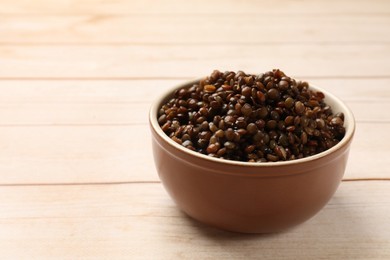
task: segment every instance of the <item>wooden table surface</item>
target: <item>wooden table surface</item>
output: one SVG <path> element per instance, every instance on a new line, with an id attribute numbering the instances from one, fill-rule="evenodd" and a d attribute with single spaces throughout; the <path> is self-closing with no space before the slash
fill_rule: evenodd
<path id="1" fill-rule="evenodd" d="M 118 258 L 179 259 L 183 258 L 345 259 L 390 259 L 390 29 L 390 1 L 316 0 L 272 1 L 202 0 L 198 1 L 106 0 L 2 0 L 0 6 L 0 259 L 93 258 L 114 259 Z M 153 163 L 147 117 L 148 109 L 153 99 L 175 84 L 210 73 L 214 69 L 259 73 L 278 67 L 293 77 L 305 79 L 334 93 L 348 104 L 356 115 L 357 129 L 344 179 L 334 197 L 320 213 L 302 225 L 282 233 L 263 235 L 245 235 L 221 231 L 193 221 L 178 210 L 161 185 Z"/>

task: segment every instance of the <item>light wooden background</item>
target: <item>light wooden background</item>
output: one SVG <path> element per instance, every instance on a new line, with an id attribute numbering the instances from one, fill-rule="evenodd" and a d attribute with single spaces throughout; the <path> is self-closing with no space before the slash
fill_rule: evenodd
<path id="1" fill-rule="evenodd" d="M 390 140 L 390 1 L 317 0 L 269 1 L 202 0 L 198 1 L 106 0 L 2 0 L 0 4 L 0 259 L 87 258 L 134 258 L 171 259 L 192 258 L 337 259 L 390 259 Z M 152 100 L 169 87 L 189 79 L 209 74 L 215 68 L 222 70 L 241 70 L 254 73 L 280 68 L 293 77 L 305 79 L 334 93 L 348 104 L 356 116 L 357 130 L 344 180 L 335 196 L 319 214 L 304 224 L 283 233 L 266 235 L 242 235 L 216 230 L 193 221 L 178 210 L 163 189 L 153 165 L 147 115 Z"/>

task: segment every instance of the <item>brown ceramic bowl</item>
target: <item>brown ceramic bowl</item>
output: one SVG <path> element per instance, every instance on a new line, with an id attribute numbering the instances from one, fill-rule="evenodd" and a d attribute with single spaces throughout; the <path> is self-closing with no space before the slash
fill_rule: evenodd
<path id="1" fill-rule="evenodd" d="M 241 162 L 210 157 L 187 149 L 171 140 L 162 130 L 157 121 L 157 113 L 162 104 L 173 96 L 174 89 L 193 86 L 198 80 L 180 85 L 164 94 L 152 105 L 149 117 L 152 136 L 152 142 L 155 164 L 160 178 L 164 186 L 179 208 L 193 218 L 202 222 L 225 230 L 248 233 L 264 233 L 280 231 L 301 223 L 313 216 L 324 207 L 335 192 L 340 183 L 346 167 L 350 145 L 354 134 L 355 124 L 353 115 L 343 102 L 323 89 L 311 86 L 311 88 L 322 91 L 326 95 L 325 102 L 331 106 L 334 112 L 344 112 L 346 133 L 344 138 L 335 146 L 328 150 L 313 156 L 290 161 L 258 163 Z"/>

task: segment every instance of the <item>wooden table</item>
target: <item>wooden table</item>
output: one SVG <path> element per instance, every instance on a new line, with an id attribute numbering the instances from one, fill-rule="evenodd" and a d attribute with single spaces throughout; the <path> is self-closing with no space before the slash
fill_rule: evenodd
<path id="1" fill-rule="evenodd" d="M 390 259 L 390 139 L 390 1 L 383 0 L 367 1 L 341 0 L 261 1 L 209 0 L 192 1 L 70 0 L 40 0 L 28 1 L 2 0 L 0 6 L 0 259 L 87 258 L 129 258 L 172 259 L 191 258 L 338 259 Z M 344 180 L 333 198 L 321 212 L 306 223 L 282 233 L 263 235 L 245 235 L 226 232 L 205 226 L 188 218 L 177 209 L 162 187 L 153 164 L 147 114 L 152 100 L 172 85 L 210 73 L 215 68 L 222 70 L 241 70 L 254 73 L 280 68 L 293 77 L 305 79 L 334 93 L 348 104 L 356 116 L 357 130 Z"/>

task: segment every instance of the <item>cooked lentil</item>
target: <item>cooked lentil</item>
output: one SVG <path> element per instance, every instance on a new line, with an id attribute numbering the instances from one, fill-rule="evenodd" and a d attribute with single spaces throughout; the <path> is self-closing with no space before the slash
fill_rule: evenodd
<path id="1" fill-rule="evenodd" d="M 158 122 L 162 129 L 173 141 L 189 149 L 214 157 L 232 160 L 254 162 L 272 162 L 299 159 L 322 152 L 334 146 L 343 138 L 345 133 L 344 122 L 344 117 L 342 113 L 333 114 L 331 107 L 324 102 L 325 95 L 321 92 L 311 90 L 307 82 L 298 81 L 285 75 L 282 71 L 276 69 L 259 75 L 246 74 L 241 71 L 236 72 L 227 71 L 223 73 L 217 70 L 213 71 L 211 75 L 201 80 L 192 86 L 176 90 L 173 97 L 165 104 L 164 103 L 158 113 Z"/>

